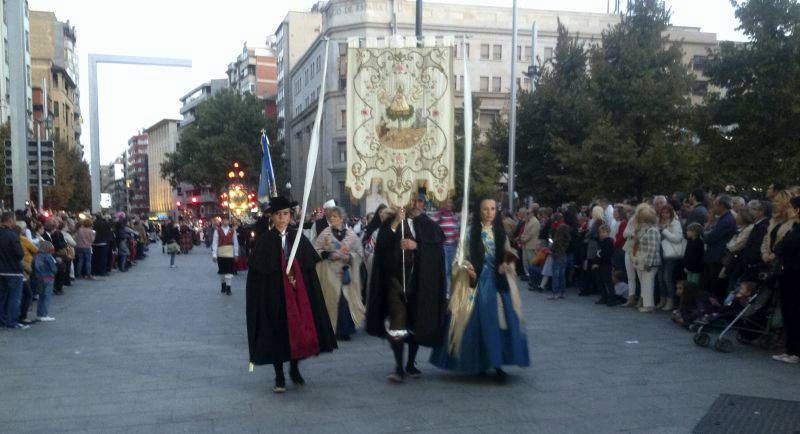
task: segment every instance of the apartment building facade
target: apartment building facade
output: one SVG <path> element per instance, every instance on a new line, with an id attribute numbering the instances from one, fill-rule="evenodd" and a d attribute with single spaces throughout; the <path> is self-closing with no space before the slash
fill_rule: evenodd
<path id="1" fill-rule="evenodd" d="M 161 174 L 161 166 L 166 160 L 166 154 L 175 152 L 178 139 L 178 120 L 170 119 L 163 119 L 144 131 L 148 137 L 147 154 L 148 176 L 148 190 L 149 210 L 151 214 L 167 217 L 170 212 L 175 210 L 175 196 L 171 185 Z"/>
<path id="2" fill-rule="evenodd" d="M 131 137 L 128 142 L 125 169 L 125 182 L 127 193 L 127 210 L 129 214 L 139 216 L 149 214 L 149 188 L 148 147 L 149 137 L 145 131 Z"/>

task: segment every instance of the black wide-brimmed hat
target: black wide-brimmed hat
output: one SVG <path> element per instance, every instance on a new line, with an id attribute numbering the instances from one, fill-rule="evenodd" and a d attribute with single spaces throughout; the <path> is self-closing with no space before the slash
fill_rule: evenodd
<path id="1" fill-rule="evenodd" d="M 298 203 L 290 200 L 282 196 L 271 198 L 268 207 L 263 212 L 270 214 L 281 210 L 293 208 L 299 205 Z"/>

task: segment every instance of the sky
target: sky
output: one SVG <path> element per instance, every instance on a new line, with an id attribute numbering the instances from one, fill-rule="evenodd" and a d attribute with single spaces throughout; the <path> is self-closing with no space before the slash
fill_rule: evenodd
<path id="1" fill-rule="evenodd" d="M 213 78 L 225 78 L 226 67 L 241 52 L 244 41 L 262 46 L 289 10 L 306 11 L 314 4 L 315 0 L 226 0 L 218 7 L 208 7 L 219 3 L 193 0 L 29 0 L 30 9 L 54 11 L 60 21 L 69 20 L 76 29 L 80 74 L 81 109 L 84 121 L 81 139 L 87 160 L 91 158 L 89 139 L 88 54 L 104 54 L 183 58 L 192 59 L 192 69 L 114 65 L 98 66 L 100 133 L 100 159 L 103 164 L 111 162 L 124 151 L 131 136 L 164 118 L 181 119 L 179 98 L 200 84 Z M 736 29 L 738 25 L 730 0 L 666 0 L 667 5 L 672 9 L 672 25 L 700 27 L 703 31 L 717 33 L 719 40 L 745 40 Z M 606 0 L 518 0 L 519 8 L 599 12 L 606 12 Z M 511 6 L 513 0 L 438 0 L 436 2 Z"/>

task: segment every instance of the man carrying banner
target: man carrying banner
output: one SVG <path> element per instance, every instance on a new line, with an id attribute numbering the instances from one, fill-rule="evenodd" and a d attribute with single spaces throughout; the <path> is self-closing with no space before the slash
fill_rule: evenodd
<path id="1" fill-rule="evenodd" d="M 442 320 L 446 307 L 445 284 L 445 271 L 443 245 L 445 237 L 440 227 L 427 216 L 419 206 L 408 211 L 411 218 L 406 218 L 405 208 L 394 208 L 394 218 L 386 221 L 380 229 L 375 249 L 367 312 L 367 332 L 374 336 L 385 337 L 389 340 L 396 364 L 394 372 L 388 376 L 389 382 L 402 383 L 407 375 L 415 379 L 422 373 L 414 366 L 419 345 L 430 346 L 438 345 L 442 336 Z M 403 360 L 405 343 L 409 344 L 409 355 L 404 366 Z"/>

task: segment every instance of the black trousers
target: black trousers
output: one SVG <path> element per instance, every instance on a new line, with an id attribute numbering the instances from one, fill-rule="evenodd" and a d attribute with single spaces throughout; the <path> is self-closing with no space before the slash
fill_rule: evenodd
<path id="1" fill-rule="evenodd" d="M 55 278 L 54 289 L 57 291 L 61 291 L 64 285 L 69 284 L 70 276 L 69 278 L 70 270 L 71 260 L 63 258 L 63 262 L 57 265 L 57 272 Z"/>
<path id="2" fill-rule="evenodd" d="M 779 282 L 780 301 L 784 325 L 786 353 L 794 355 L 800 356 L 800 282 L 798 282 L 800 276 L 794 275 L 784 275 Z"/>
<path id="3" fill-rule="evenodd" d="M 108 245 L 106 244 L 104 245 L 93 245 L 92 266 L 92 270 L 94 274 L 99 275 L 106 275 L 108 272 L 108 263 L 110 250 Z"/>
<path id="4" fill-rule="evenodd" d="M 616 295 L 612 278 L 613 268 L 611 264 L 600 264 L 598 269 L 593 270 L 595 286 L 599 291 L 602 296 L 612 300 Z"/>
<path id="5" fill-rule="evenodd" d="M 27 319 L 27 315 L 31 305 L 33 296 L 32 287 L 29 279 L 23 282 L 23 289 L 20 304 L 20 313 L 18 321 L 23 321 Z"/>
<path id="6" fill-rule="evenodd" d="M 704 272 L 702 278 L 702 284 L 703 288 L 719 300 L 723 300 L 726 296 L 727 285 L 725 280 L 718 278 L 723 267 L 721 263 L 711 263 L 705 265 Z"/>

